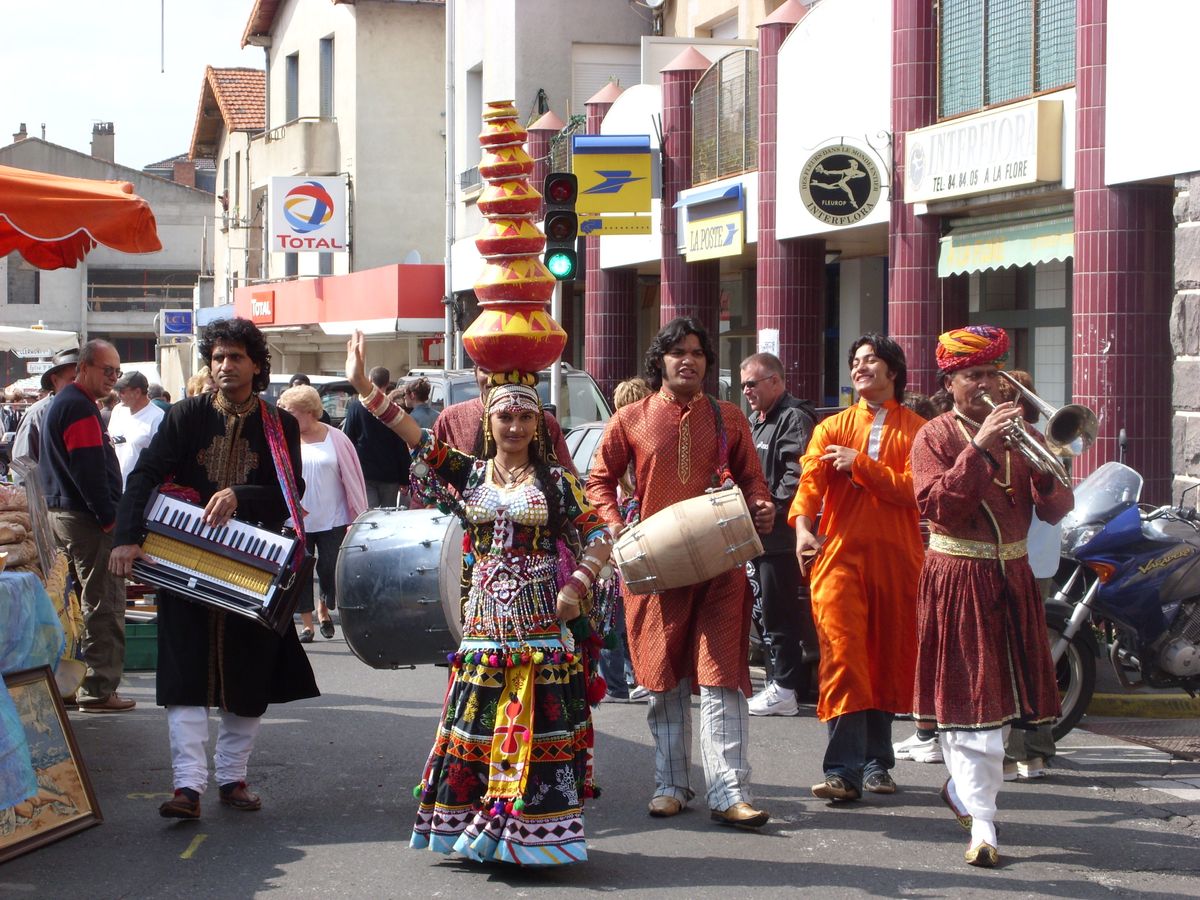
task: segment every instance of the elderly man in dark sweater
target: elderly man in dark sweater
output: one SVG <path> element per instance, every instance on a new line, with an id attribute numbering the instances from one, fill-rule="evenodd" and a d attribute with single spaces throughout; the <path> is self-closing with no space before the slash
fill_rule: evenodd
<path id="1" fill-rule="evenodd" d="M 354 445 L 363 471 L 368 506 L 372 508 L 398 505 L 397 496 L 402 486 L 406 486 L 409 478 L 410 453 L 402 439 L 363 408 L 356 397 L 347 405 L 342 430 Z M 374 367 L 368 375 L 369 380 L 385 394 L 390 381 L 390 371 L 384 367 Z"/>
<path id="2" fill-rule="evenodd" d="M 76 379 L 57 393 L 42 422 L 39 474 L 55 542 L 68 556 L 71 572 L 79 587 L 85 626 L 81 648 L 88 669 L 78 693 L 79 709 L 84 712 L 122 712 L 133 708 L 136 702 L 116 694 L 124 669 L 125 651 L 123 582 L 109 573 L 108 564 L 122 481 L 117 459 L 97 406 L 97 399 L 108 396 L 121 374 L 119 352 L 109 343 L 98 339 L 86 343 L 80 353 Z"/>

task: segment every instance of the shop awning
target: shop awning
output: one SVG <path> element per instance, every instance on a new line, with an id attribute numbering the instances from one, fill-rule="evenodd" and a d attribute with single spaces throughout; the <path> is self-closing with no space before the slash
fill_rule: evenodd
<path id="1" fill-rule="evenodd" d="M 1034 221 L 973 227 L 966 225 L 953 227 L 950 234 L 942 238 L 938 270 L 939 277 L 958 274 L 1065 260 L 1072 257 L 1074 248 L 1073 216 L 1068 215 Z"/>

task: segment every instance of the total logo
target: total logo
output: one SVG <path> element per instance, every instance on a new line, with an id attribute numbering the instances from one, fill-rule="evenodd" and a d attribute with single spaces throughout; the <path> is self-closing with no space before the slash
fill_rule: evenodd
<path id="1" fill-rule="evenodd" d="M 282 205 L 283 216 L 292 233 L 282 233 L 275 235 L 283 248 L 289 250 L 343 250 L 345 246 L 335 237 L 312 235 L 321 230 L 334 216 L 335 208 L 333 199 L 321 183 L 314 181 L 307 181 L 288 190 Z"/>

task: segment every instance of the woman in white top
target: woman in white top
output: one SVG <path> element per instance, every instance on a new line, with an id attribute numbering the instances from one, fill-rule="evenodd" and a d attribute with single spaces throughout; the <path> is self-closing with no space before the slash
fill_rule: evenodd
<path id="1" fill-rule="evenodd" d="M 351 441 L 340 431 L 322 423 L 320 419 L 323 409 L 319 393 L 312 386 L 301 385 L 285 390 L 277 404 L 296 418 L 300 428 L 303 477 L 305 488 L 301 503 L 304 511 L 304 525 L 308 546 L 317 559 L 316 569 L 320 590 L 319 605 L 315 601 L 312 583 L 305 585 L 298 607 L 303 623 L 299 641 L 306 644 L 314 640 L 313 613 L 315 607 L 321 634 L 328 639 L 336 634 L 329 610 L 336 608 L 335 575 L 337 555 L 348 526 L 366 509 L 365 483 L 357 454 Z"/>

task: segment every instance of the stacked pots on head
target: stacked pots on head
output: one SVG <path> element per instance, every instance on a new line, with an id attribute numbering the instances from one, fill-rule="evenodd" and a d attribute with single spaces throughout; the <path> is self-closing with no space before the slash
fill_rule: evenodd
<path id="1" fill-rule="evenodd" d="M 474 287 L 482 312 L 463 334 L 463 344 L 476 364 L 490 372 L 537 372 L 559 359 L 568 336 L 546 310 L 557 281 L 541 261 L 546 239 L 535 223 L 542 195 L 528 182 L 535 165 L 523 146 L 528 133 L 517 123 L 517 110 L 510 100 L 487 103 L 480 141 L 483 153 L 479 171 L 486 184 L 476 204 L 486 221 L 475 242 L 486 264 Z"/>

